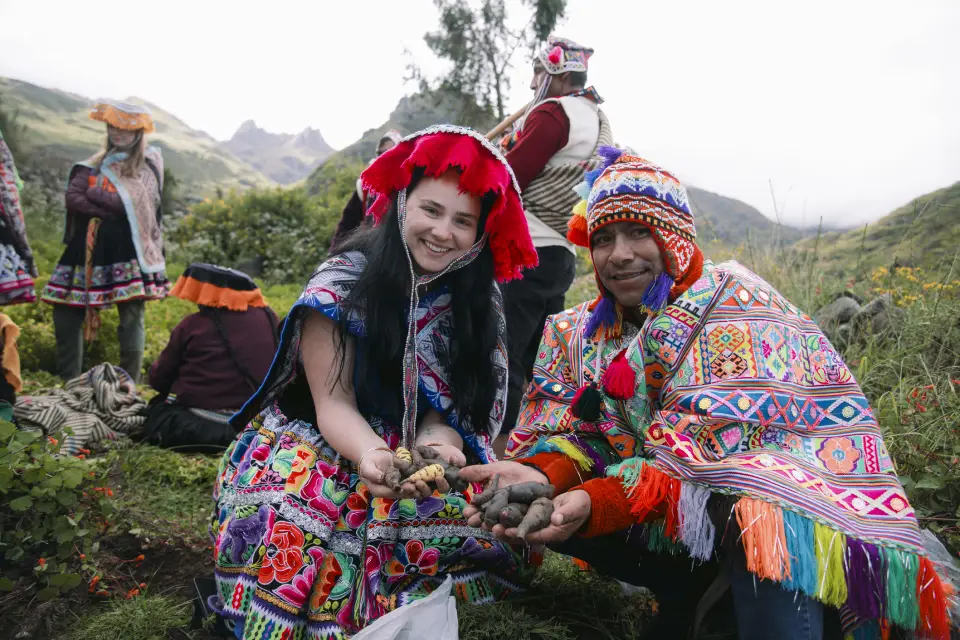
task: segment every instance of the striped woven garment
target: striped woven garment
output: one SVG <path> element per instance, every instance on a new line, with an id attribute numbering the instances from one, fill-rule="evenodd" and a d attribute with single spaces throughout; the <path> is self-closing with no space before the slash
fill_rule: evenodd
<path id="1" fill-rule="evenodd" d="M 50 389 L 43 396 L 18 396 L 14 409 L 14 415 L 21 427 L 27 429 L 38 429 L 48 436 L 58 435 L 68 426 L 73 432 L 61 444 L 61 453 L 73 455 L 92 444 L 103 439 L 117 439 L 119 435 L 130 435 L 142 428 L 146 419 L 142 412 L 147 405 L 138 394 L 132 378 L 121 368 L 108 363 L 104 363 L 69 381 L 63 389 Z"/>
<path id="2" fill-rule="evenodd" d="M 579 387 L 600 377 L 599 364 L 621 346 L 599 342 L 586 331 L 595 303 L 586 303 L 550 318 L 518 425 L 511 435 L 507 457 L 522 458 L 540 451 L 558 451 L 573 459 L 587 475 L 619 477 L 631 506 L 631 513 L 653 551 L 685 551 L 698 560 L 711 560 L 722 535 L 706 512 L 711 496 L 730 495 L 749 571 L 841 609 L 849 629 L 860 627 L 858 634 L 890 625 L 917 632 L 922 637 L 949 638 L 952 587 L 945 580 L 946 571 L 927 555 L 913 510 L 896 475 L 874 415 L 852 374 L 815 323 L 762 279 L 735 262 L 705 266 L 702 276 L 660 314 L 648 320 L 625 354 L 637 377 L 635 396 L 626 401 L 612 398 L 603 391 L 603 417 L 591 424 L 573 416 L 570 406 Z"/>
<path id="3" fill-rule="evenodd" d="M 600 129 L 597 146 L 591 158 L 585 162 L 548 166 L 529 184 L 523 194 L 523 200 L 526 212 L 534 215 L 560 234 L 566 236 L 568 223 L 573 208 L 580 199 L 573 188 L 583 181 L 585 173 L 599 166 L 603 159 L 595 153 L 597 147 L 613 145 L 613 134 L 608 118 L 602 110 L 598 110 Z"/>

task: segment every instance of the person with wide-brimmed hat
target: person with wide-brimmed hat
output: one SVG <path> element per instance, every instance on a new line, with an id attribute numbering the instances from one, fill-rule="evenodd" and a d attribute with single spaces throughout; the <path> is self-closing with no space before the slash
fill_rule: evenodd
<path id="1" fill-rule="evenodd" d="M 455 465 L 493 460 L 492 443 L 502 425 L 506 392 L 505 326 L 497 281 L 512 280 L 537 263 L 515 178 L 500 152 L 483 136 L 461 127 L 435 126 L 410 136 L 382 155 L 361 175 L 365 190 L 376 195 L 369 210 L 379 224 L 352 238 L 343 251 L 319 266 L 285 320 L 277 356 L 261 388 L 232 421 L 244 430 L 223 457 L 215 491 L 218 509 L 215 550 L 217 594 L 209 603 L 222 615 L 237 621 L 237 638 L 345 638 L 384 615 L 430 594 L 450 576 L 459 599 L 479 603 L 501 599 L 520 588 L 515 577 L 524 560 L 517 552 L 463 521 L 462 510 L 473 498 L 473 487 L 455 491 L 440 477 L 435 488 L 405 484 L 399 492 L 385 480 L 397 449 L 421 445 Z"/>
<path id="2" fill-rule="evenodd" d="M 173 287 L 171 295 L 198 304 L 199 311 L 184 318 L 173 330 L 165 348 L 150 368 L 148 378 L 150 385 L 159 393 L 151 403 L 145 429 L 147 441 L 165 447 L 183 448 L 227 447 L 237 434 L 228 423 L 229 419 L 258 388 L 269 367 L 277 346 L 277 316 L 267 304 L 255 282 L 244 272 L 209 264 L 196 263 L 189 266 Z"/>
<path id="3" fill-rule="evenodd" d="M 140 378 L 144 345 L 144 301 L 165 298 L 171 286 L 166 276 L 162 229 L 163 160 L 158 148 L 147 145 L 145 136 L 156 130 L 149 108 L 135 104 L 102 100 L 91 109 L 90 118 L 106 124 L 106 138 L 103 151 L 71 168 L 65 199 L 67 212 L 64 240 L 66 248 L 41 295 L 43 301 L 54 305 L 54 322 L 58 354 L 58 371 L 62 378 L 71 379 L 81 373 L 84 339 L 93 340 L 100 325 L 98 311 L 116 304 L 119 312 L 120 366 L 136 380 Z"/>

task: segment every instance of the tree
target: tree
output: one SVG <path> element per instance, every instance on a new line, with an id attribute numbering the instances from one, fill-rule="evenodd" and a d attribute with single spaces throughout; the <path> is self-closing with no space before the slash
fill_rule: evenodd
<path id="1" fill-rule="evenodd" d="M 557 23 L 564 15 L 567 0 L 522 0 L 522 6 L 531 10 L 531 15 L 523 28 L 511 28 L 508 24 L 507 0 L 480 0 L 470 3 L 464 0 L 433 0 L 440 13 L 440 29 L 425 35 L 426 44 L 439 57 L 452 63 L 452 68 L 437 81 L 438 89 L 472 96 L 482 109 L 495 111 L 500 121 L 505 117 L 504 105 L 505 95 L 510 86 L 508 74 L 514 56 L 518 49 L 524 48 L 532 52 L 546 39 Z M 413 77 L 419 78 L 418 70 L 413 68 Z"/>

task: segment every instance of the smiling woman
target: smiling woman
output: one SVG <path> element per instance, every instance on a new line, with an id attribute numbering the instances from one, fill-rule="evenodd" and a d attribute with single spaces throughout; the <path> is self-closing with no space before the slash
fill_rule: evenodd
<path id="1" fill-rule="evenodd" d="M 427 595 L 452 575 L 457 595 L 471 602 L 492 602 L 517 590 L 522 557 L 486 532 L 467 526 L 462 513 L 473 497 L 473 489 L 431 494 L 390 487 L 385 478 L 398 447 L 428 446 L 451 465 L 490 461 L 492 441 L 502 424 L 506 392 L 505 324 L 496 280 L 509 280 L 536 262 L 515 180 L 503 157 L 476 132 L 453 127 L 435 127 L 409 137 L 378 158 L 362 175 L 363 187 L 377 198 L 369 208 L 378 225 L 349 239 L 340 252 L 320 266 L 287 317 L 277 355 L 262 387 L 233 420 L 243 431 L 225 455 L 216 489 L 219 523 L 216 553 L 218 595 L 212 603 L 223 615 L 237 620 L 237 638 L 261 638 L 267 629 L 277 637 L 345 637 L 396 608 Z"/>
<path id="2" fill-rule="evenodd" d="M 459 187 L 460 172 L 456 170 L 450 170 L 436 178 L 424 177 L 411 192 L 407 200 L 407 216 L 404 232 L 404 238 L 419 273 L 436 273 L 444 270 L 455 260 L 465 255 L 479 239 L 478 231 L 481 214 L 481 198 L 461 191 Z"/>

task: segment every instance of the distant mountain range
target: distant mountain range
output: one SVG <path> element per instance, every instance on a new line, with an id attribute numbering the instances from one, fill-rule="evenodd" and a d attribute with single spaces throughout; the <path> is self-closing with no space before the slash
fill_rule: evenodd
<path id="1" fill-rule="evenodd" d="M 248 120 L 242 124 L 230 139 L 221 146 L 271 179 L 281 184 L 290 184 L 305 178 L 310 172 L 335 151 L 324 139 L 320 131 L 308 128 L 296 135 L 270 133 L 256 126 L 254 120 Z"/>
<path id="2" fill-rule="evenodd" d="M 198 196 L 211 195 L 217 187 L 225 190 L 293 183 L 304 178 L 333 151 L 319 131 L 308 128 L 299 134 L 273 134 L 260 129 L 251 121 L 245 122 L 228 142 L 221 142 L 204 132 L 192 128 L 175 116 L 156 105 L 132 96 L 127 101 L 145 105 L 151 109 L 158 131 L 150 136 L 150 143 L 162 149 L 166 166 L 174 173 L 187 195 Z M 26 127 L 25 142 L 34 160 L 50 167 L 61 168 L 90 156 L 100 148 L 104 139 L 103 124 L 88 119 L 88 110 L 94 101 L 86 97 L 0 76 L 0 104 L 6 110 L 17 113 L 17 122 Z"/>

